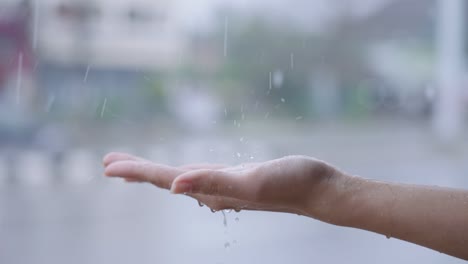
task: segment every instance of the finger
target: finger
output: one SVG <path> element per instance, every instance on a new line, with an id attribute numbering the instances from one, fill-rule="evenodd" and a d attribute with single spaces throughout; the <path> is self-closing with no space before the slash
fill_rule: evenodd
<path id="1" fill-rule="evenodd" d="M 106 154 L 103 159 L 103 164 L 105 167 L 109 165 L 114 162 L 126 160 L 132 160 L 136 161 L 141 160 L 141 161 L 145 159 L 143 159 L 138 157 L 127 153 L 115 152 L 111 152 L 107 154 Z"/>
<path id="2" fill-rule="evenodd" d="M 179 168 L 188 170 L 192 170 L 209 169 L 213 169 L 211 170 L 226 168 L 227 166 L 228 165 L 220 164 L 215 164 L 202 163 L 198 164 L 188 164 L 180 166 Z"/>
<path id="3" fill-rule="evenodd" d="M 193 194 L 197 193 L 202 194 L 228 197 L 246 200 L 250 200 L 254 198 L 254 184 L 249 184 L 246 177 L 241 172 L 234 173 L 216 170 L 196 170 L 184 173 L 175 179 L 172 185 L 171 192 L 174 193 L 189 193 Z"/>
<path id="4" fill-rule="evenodd" d="M 185 171 L 180 169 L 164 165 L 148 162 L 128 160 L 122 161 L 115 162 L 106 167 L 105 171 L 105 175 L 110 176 L 119 177 L 145 182 L 149 182 L 161 188 L 169 189 L 171 186 L 173 180 L 178 176 L 184 173 Z"/>
<path id="5" fill-rule="evenodd" d="M 299 210 L 293 208 L 287 207 L 282 207 L 274 205 L 268 205 L 261 203 L 255 203 L 255 202 L 232 198 L 217 196 L 213 196 L 201 194 L 186 194 L 189 196 L 197 200 L 207 206 L 214 211 L 218 211 L 227 209 L 231 209 L 237 211 L 243 210 L 256 211 L 286 212 L 290 213 L 294 213 L 303 215 L 304 213 Z"/>
<path id="6" fill-rule="evenodd" d="M 219 196 L 215 196 L 200 194 L 187 194 L 187 197 L 188 196 L 195 199 L 199 202 L 199 204 L 205 205 L 211 209 L 211 210 L 218 211 L 228 209 L 232 209 L 238 211 L 247 208 L 248 205 L 245 201 L 233 198 L 223 197 Z"/>
<path id="7" fill-rule="evenodd" d="M 124 178 L 125 182 L 132 183 L 141 183 L 145 181 L 143 181 L 130 178 L 125 178 L 125 180 Z"/>

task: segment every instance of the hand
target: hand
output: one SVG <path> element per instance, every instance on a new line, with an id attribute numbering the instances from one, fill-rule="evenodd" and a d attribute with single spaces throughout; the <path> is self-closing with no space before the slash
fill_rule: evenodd
<path id="1" fill-rule="evenodd" d="M 259 210 L 294 213 L 313 217 L 321 220 L 328 221 L 333 203 L 337 198 L 338 183 L 342 181 L 346 176 L 324 162 L 304 156 L 290 156 L 261 163 L 242 164 L 232 167 L 210 164 L 187 165 L 179 167 L 175 167 L 159 164 L 131 155 L 123 153 L 110 153 L 104 157 L 105 175 L 110 176 L 121 177 L 130 182 L 149 182 L 161 188 L 170 189 L 173 194 L 185 194 L 194 198 L 214 210 L 230 209 L 239 210 Z"/>

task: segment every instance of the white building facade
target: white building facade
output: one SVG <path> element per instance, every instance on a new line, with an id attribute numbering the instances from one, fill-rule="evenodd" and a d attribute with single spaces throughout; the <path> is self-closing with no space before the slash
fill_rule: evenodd
<path id="1" fill-rule="evenodd" d="M 32 17 L 33 42 L 41 59 L 56 63 L 77 64 L 90 64 L 94 67 L 133 68 L 144 70 L 156 70 L 175 66 L 185 50 L 186 44 L 182 25 L 178 19 L 177 5 L 170 1 L 134 0 L 136 1 L 90 0 L 33 0 L 32 5 Z"/>

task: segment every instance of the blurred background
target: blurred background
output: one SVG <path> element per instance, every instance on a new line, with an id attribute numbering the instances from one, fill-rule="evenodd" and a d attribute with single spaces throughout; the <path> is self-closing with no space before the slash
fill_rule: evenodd
<path id="1" fill-rule="evenodd" d="M 156 1 L 152 0 L 0 0 L 0 263 L 308 263 L 316 261 L 328 263 L 462 263 L 456 259 L 415 245 L 368 232 L 331 226 L 305 217 L 267 212 L 211 212 L 207 207 L 199 208 L 196 201 L 145 185 L 129 184 L 102 176 L 101 156 L 109 151 L 127 151 L 159 162 L 174 165 L 199 162 L 211 162 L 231 164 L 272 159 L 291 154 L 309 155 L 326 160 L 353 174 L 384 180 L 468 188 L 468 143 L 466 134 L 468 98 L 465 37 L 468 32 L 467 7 L 463 0 L 293 0 L 241 0 Z"/>

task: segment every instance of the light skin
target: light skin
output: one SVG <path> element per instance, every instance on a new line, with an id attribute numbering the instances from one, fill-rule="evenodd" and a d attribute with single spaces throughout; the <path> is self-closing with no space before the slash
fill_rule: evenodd
<path id="1" fill-rule="evenodd" d="M 112 177 L 120 177 L 129 182 L 146 182 L 168 190 L 175 194 L 186 194 L 215 210 L 229 209 L 240 210 L 259 210 L 301 214 L 325 222 L 337 225 L 362 229 L 421 245 L 455 257 L 468 260 L 468 191 L 441 187 L 402 184 L 375 181 L 347 174 L 325 162 L 305 156 L 291 156 L 260 163 L 243 164 L 234 167 L 215 164 L 199 164 L 176 167 L 156 163 L 125 153 L 114 153 L 107 154 L 104 158 L 105 175 Z"/>

